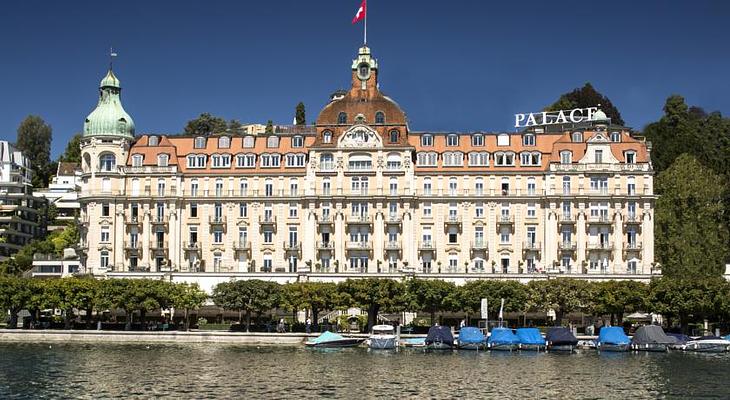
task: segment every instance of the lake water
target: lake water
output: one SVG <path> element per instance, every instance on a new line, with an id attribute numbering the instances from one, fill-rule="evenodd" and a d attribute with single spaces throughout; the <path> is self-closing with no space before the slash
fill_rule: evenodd
<path id="1" fill-rule="evenodd" d="M 265 399 L 292 398 L 343 398 L 354 399 L 377 398 L 530 398 L 638 399 L 649 398 L 730 398 L 730 355 L 668 353 L 634 354 L 600 354 L 590 350 L 571 355 L 526 353 L 472 352 L 426 353 L 421 350 L 408 350 L 397 352 L 370 352 L 365 349 L 314 350 L 301 347 L 264 347 L 211 344 L 148 345 L 126 344 L 16 344 L 0 343 L 0 399 L 119 398 L 242 398 Z"/>

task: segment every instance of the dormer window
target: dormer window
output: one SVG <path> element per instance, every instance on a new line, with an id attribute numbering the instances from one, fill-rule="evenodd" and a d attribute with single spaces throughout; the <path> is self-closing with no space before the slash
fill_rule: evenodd
<path id="1" fill-rule="evenodd" d="M 578 143 L 583 142 L 583 136 L 582 132 L 573 132 L 571 138 L 572 142 L 574 142 Z"/>
<path id="2" fill-rule="evenodd" d="M 479 147 L 484 146 L 484 136 L 481 134 L 476 134 L 472 135 L 472 146 L 476 146 Z"/>
<path id="3" fill-rule="evenodd" d="M 433 145 L 433 136 L 429 134 L 426 134 L 421 136 L 421 146 L 426 147 L 432 147 Z"/>
<path id="4" fill-rule="evenodd" d="M 279 144 L 279 137 L 275 136 L 269 136 L 267 139 L 267 147 L 270 148 L 278 148 Z"/>
<path id="5" fill-rule="evenodd" d="M 159 154 L 157 158 L 157 162 L 159 167 L 167 167 L 168 165 L 169 159 L 169 155 L 167 154 Z"/>
<path id="6" fill-rule="evenodd" d="M 399 140 L 399 131 L 397 130 L 391 130 L 389 133 L 389 139 L 390 143 L 397 143 Z"/>
<path id="7" fill-rule="evenodd" d="M 384 113 L 379 111 L 375 115 L 375 124 L 384 124 L 385 122 L 385 115 Z"/>
<path id="8" fill-rule="evenodd" d="M 533 153 L 526 152 L 525 153 L 521 153 L 521 165 L 524 166 L 539 166 L 541 161 L 541 154 L 537 152 L 531 152 Z"/>
<path id="9" fill-rule="evenodd" d="M 509 135 L 505 134 L 499 134 L 497 138 L 497 146 L 509 146 L 510 144 L 510 139 Z"/>
<path id="10" fill-rule="evenodd" d="M 636 162 L 636 152 L 632 151 L 629 151 L 625 152 L 625 162 L 628 164 L 635 164 Z"/>
<path id="11" fill-rule="evenodd" d="M 230 167 L 231 159 L 231 155 L 229 154 L 215 154 L 211 156 L 212 168 L 228 168 Z"/>
<path id="12" fill-rule="evenodd" d="M 337 123 L 340 124 L 346 124 L 347 122 L 347 114 L 343 112 L 340 112 L 338 115 Z"/>
<path id="13" fill-rule="evenodd" d="M 243 139 L 243 147 L 246 148 L 252 148 L 254 147 L 254 143 L 255 141 L 253 136 L 245 136 Z"/>
<path id="14" fill-rule="evenodd" d="M 159 138 L 156 136 L 150 136 L 148 140 L 148 145 L 151 146 L 157 146 L 159 142 Z"/>
<path id="15" fill-rule="evenodd" d="M 526 146 L 535 146 L 536 144 L 536 140 L 535 135 L 531 134 L 525 134 L 523 137 L 523 145 Z"/>
<path id="16" fill-rule="evenodd" d="M 443 165 L 448 167 L 449 166 L 463 166 L 463 153 L 456 151 L 458 152 L 447 152 L 443 153 Z"/>
<path id="17" fill-rule="evenodd" d="M 230 138 L 226 136 L 223 136 L 218 139 L 218 148 L 230 148 Z"/>
<path id="18" fill-rule="evenodd" d="M 451 134 L 447 136 L 447 146 L 451 147 L 455 147 L 458 146 L 459 142 L 459 140 L 458 136 L 454 134 Z"/>
<path id="19" fill-rule="evenodd" d="M 494 154 L 495 167 L 496 166 L 514 166 L 514 153 L 510 152 L 498 152 Z"/>
<path id="20" fill-rule="evenodd" d="M 198 155 L 192 154 L 187 156 L 187 167 L 190 168 L 205 168 L 206 162 L 206 155 Z"/>
<path id="21" fill-rule="evenodd" d="M 561 165 L 562 164 L 571 164 L 572 162 L 572 152 L 568 151 L 562 151 L 560 154 Z"/>
<path id="22" fill-rule="evenodd" d="M 132 166 L 135 167 L 141 167 L 143 162 L 143 155 L 139 154 L 134 154 L 132 157 Z"/>
<path id="23" fill-rule="evenodd" d="M 292 147 L 295 148 L 299 148 L 303 147 L 304 142 L 304 138 L 301 136 L 295 136 L 293 137 L 292 138 Z"/>
<path id="24" fill-rule="evenodd" d="M 614 142 L 621 142 L 621 136 L 620 132 L 612 132 L 611 135 L 611 141 Z"/>
<path id="25" fill-rule="evenodd" d="M 199 149 L 205 148 L 206 146 L 206 138 L 204 137 L 196 137 L 194 143 L 194 148 Z"/>
<path id="26" fill-rule="evenodd" d="M 332 141 L 332 132 L 328 130 L 324 130 L 322 135 L 323 141 L 323 143 L 331 143 Z"/>

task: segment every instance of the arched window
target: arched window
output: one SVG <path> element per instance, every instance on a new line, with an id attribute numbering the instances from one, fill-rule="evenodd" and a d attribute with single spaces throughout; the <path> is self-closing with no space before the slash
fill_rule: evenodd
<path id="1" fill-rule="evenodd" d="M 246 148 L 253 148 L 254 146 L 254 137 L 252 136 L 247 136 L 243 138 L 243 147 Z"/>
<path id="2" fill-rule="evenodd" d="M 562 164 L 571 164 L 572 162 L 572 152 L 570 151 L 562 151 L 560 154 L 561 165 Z"/>
<path id="3" fill-rule="evenodd" d="M 458 136 L 454 134 L 451 134 L 446 137 L 447 141 L 446 145 L 452 147 L 458 146 L 459 144 L 459 140 Z"/>
<path id="4" fill-rule="evenodd" d="M 575 142 L 582 142 L 583 140 L 583 136 L 582 132 L 573 132 L 572 135 L 572 141 Z"/>
<path id="5" fill-rule="evenodd" d="M 330 153 L 325 153 L 320 156 L 320 169 L 324 171 L 329 171 L 334 170 L 335 165 L 334 164 L 334 159 L 332 154 Z"/>
<path id="6" fill-rule="evenodd" d="M 389 170 L 400 170 L 402 164 L 401 163 L 401 155 L 398 153 L 389 153 L 387 156 L 386 169 Z"/>
<path id="7" fill-rule="evenodd" d="M 340 112 L 338 115 L 338 124 L 346 124 L 347 122 L 347 114 L 344 112 Z"/>
<path id="8" fill-rule="evenodd" d="M 348 168 L 351 170 L 372 170 L 372 160 L 370 154 L 351 154 L 348 159 Z"/>
<path id="9" fill-rule="evenodd" d="M 158 136 L 150 136 L 148 140 L 148 145 L 151 146 L 157 146 L 159 142 L 159 140 Z"/>
<path id="10" fill-rule="evenodd" d="M 457 194 L 457 187 L 458 187 L 457 183 L 457 179 L 454 177 L 450 178 L 449 179 L 449 184 L 448 182 L 449 188 L 448 186 L 449 191 L 449 195 L 453 195 L 452 196 Z"/>
<path id="11" fill-rule="evenodd" d="M 432 191 L 432 182 L 430 177 L 425 177 L 423 180 L 423 195 L 431 195 Z"/>
<path id="12" fill-rule="evenodd" d="M 275 136 L 269 136 L 267 139 L 267 147 L 270 148 L 277 148 L 279 145 L 279 137 Z"/>
<path id="13" fill-rule="evenodd" d="M 389 138 L 391 143 L 397 143 L 399 139 L 399 131 L 397 130 L 391 130 L 389 133 Z"/>
<path id="14" fill-rule="evenodd" d="M 563 194 L 566 195 L 570 195 L 571 191 L 571 177 L 569 176 L 563 176 L 562 180 Z"/>
<path id="15" fill-rule="evenodd" d="M 207 147 L 206 146 L 206 141 L 205 137 L 196 137 L 194 143 L 194 148 L 198 149 Z"/>
<path id="16" fill-rule="evenodd" d="M 323 131 L 323 143 L 331 143 L 332 139 L 332 132 L 328 130 L 324 130 L 326 131 Z"/>
<path id="17" fill-rule="evenodd" d="M 132 156 L 132 166 L 135 167 L 141 167 L 143 163 L 143 158 L 145 157 L 141 154 L 135 154 L 133 155 Z"/>
<path id="18" fill-rule="evenodd" d="M 385 122 L 385 114 L 382 112 L 378 111 L 375 115 L 375 123 L 378 124 L 384 124 Z"/>
<path id="19" fill-rule="evenodd" d="M 297 135 L 297 136 L 292 137 L 292 147 L 295 148 L 299 148 L 303 147 L 304 143 L 304 138 L 301 136 Z"/>
<path id="20" fill-rule="evenodd" d="M 100 171 L 105 172 L 113 172 L 116 166 L 116 159 L 114 154 L 110 153 L 104 153 L 100 155 L 99 161 L 99 165 Z"/>
<path id="21" fill-rule="evenodd" d="M 158 157 L 158 161 L 157 159 L 158 166 L 163 167 L 167 167 L 168 165 L 169 159 L 169 155 L 167 154 L 159 154 Z"/>
<path id="22" fill-rule="evenodd" d="M 230 146 L 230 138 L 226 136 L 223 136 L 218 139 L 218 148 L 229 148 Z"/>

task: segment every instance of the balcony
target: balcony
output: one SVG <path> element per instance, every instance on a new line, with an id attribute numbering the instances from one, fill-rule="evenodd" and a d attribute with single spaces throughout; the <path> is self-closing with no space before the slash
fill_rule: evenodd
<path id="1" fill-rule="evenodd" d="M 193 251 L 200 252 L 201 248 L 201 243 L 199 242 L 183 242 L 183 249 L 186 251 Z"/>
<path id="2" fill-rule="evenodd" d="M 628 254 L 629 253 L 638 253 L 642 251 L 643 247 L 641 242 L 631 242 L 629 243 L 624 243 L 623 247 L 623 251 L 624 255 Z"/>
<path id="3" fill-rule="evenodd" d="M 346 220 L 348 224 L 359 225 L 372 225 L 372 220 L 370 216 L 366 215 L 350 215 L 349 217 L 348 215 Z"/>
<path id="4" fill-rule="evenodd" d="M 346 249 L 349 250 L 371 250 L 372 246 L 370 242 L 368 241 L 350 241 L 346 242 Z"/>
<path id="5" fill-rule="evenodd" d="M 484 251 L 488 250 L 488 242 L 485 240 L 479 240 L 471 242 L 471 247 L 472 251 Z"/>
<path id="6" fill-rule="evenodd" d="M 259 216 L 259 224 L 262 225 L 276 225 L 276 216 L 270 215 L 262 215 L 264 216 Z"/>
<path id="7" fill-rule="evenodd" d="M 597 243 L 588 243 L 587 248 L 587 250 L 591 251 L 595 250 L 596 251 L 609 251 L 613 249 L 613 245 L 611 242 L 607 242 L 599 243 L 601 242 Z"/>
<path id="8" fill-rule="evenodd" d="M 167 224 L 168 220 L 168 217 L 165 215 L 156 215 L 151 218 L 151 223 L 154 225 L 162 225 Z"/>
<path id="9" fill-rule="evenodd" d="M 500 225 L 510 225 L 514 224 L 514 217 L 511 215 L 499 215 L 497 218 L 497 224 Z"/>
<path id="10" fill-rule="evenodd" d="M 124 249 L 128 251 L 133 252 L 141 253 L 142 249 L 142 246 L 141 242 L 137 241 L 125 241 L 124 244 Z"/>
<path id="11" fill-rule="evenodd" d="M 419 248 L 418 246 L 419 251 L 434 251 L 436 250 L 435 243 L 432 241 L 421 241 L 423 242 L 419 242 Z"/>
<path id="12" fill-rule="evenodd" d="M 323 215 L 318 217 L 317 219 L 317 223 L 321 225 L 333 225 L 334 223 L 334 217 L 328 214 L 327 215 Z"/>
<path id="13" fill-rule="evenodd" d="M 445 218 L 444 223 L 445 226 L 456 225 L 460 227 L 461 227 L 462 221 L 461 217 L 457 215 L 450 215 Z"/>
<path id="14" fill-rule="evenodd" d="M 522 247 L 524 252 L 525 251 L 529 251 L 540 252 L 541 250 L 541 242 L 533 241 L 524 241 Z"/>
<path id="15" fill-rule="evenodd" d="M 150 250 L 154 252 L 158 251 L 161 252 L 165 252 L 169 249 L 167 241 L 153 240 L 150 243 Z"/>
<path id="16" fill-rule="evenodd" d="M 384 243 L 384 248 L 386 251 L 391 250 L 396 251 L 401 250 L 401 246 L 400 241 L 388 241 Z"/>
<path id="17" fill-rule="evenodd" d="M 330 240 L 331 241 L 317 241 L 316 246 L 318 250 L 334 250 L 335 242 Z"/>
<path id="18" fill-rule="evenodd" d="M 629 213 L 624 220 L 624 224 L 629 225 L 638 225 L 642 224 L 642 221 L 640 216 L 634 213 Z"/>
<path id="19" fill-rule="evenodd" d="M 558 246 L 560 251 L 574 251 L 578 248 L 576 242 L 564 241 L 560 242 Z"/>
<path id="20" fill-rule="evenodd" d="M 251 250 L 251 245 L 250 241 L 242 240 L 234 240 L 233 245 L 234 252 L 235 251 L 245 251 L 250 252 Z"/>
<path id="21" fill-rule="evenodd" d="M 601 213 L 601 214 L 593 216 L 589 216 L 588 219 L 588 223 L 593 224 L 611 224 L 613 219 L 613 215 L 605 214 Z"/>
<path id="22" fill-rule="evenodd" d="M 226 223 L 226 216 L 214 215 L 213 216 L 209 216 L 209 223 L 212 225 L 225 225 Z"/>
<path id="23" fill-rule="evenodd" d="M 564 213 L 559 216 L 559 223 L 564 224 L 574 224 L 576 223 L 576 219 L 573 215 L 568 213 Z"/>
<path id="24" fill-rule="evenodd" d="M 400 215 L 394 214 L 390 214 L 385 217 L 385 224 L 394 225 L 400 225 L 402 222 L 402 218 Z"/>
<path id="25" fill-rule="evenodd" d="M 283 247 L 286 252 L 301 252 L 301 246 L 302 248 L 301 242 L 297 242 L 285 241 L 283 243 Z"/>
<path id="26" fill-rule="evenodd" d="M 142 219 L 138 216 L 130 216 L 126 218 L 125 219 L 125 224 L 128 225 L 141 225 L 142 223 Z"/>

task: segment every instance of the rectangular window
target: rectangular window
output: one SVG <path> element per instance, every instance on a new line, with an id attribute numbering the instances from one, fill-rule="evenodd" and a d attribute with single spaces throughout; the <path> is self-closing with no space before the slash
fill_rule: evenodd
<path id="1" fill-rule="evenodd" d="M 477 202 L 475 205 L 475 218 L 484 218 L 484 204 L 481 202 Z"/>
<path id="2" fill-rule="evenodd" d="M 525 134 L 523 137 L 523 145 L 526 146 L 536 146 L 535 135 L 529 134 Z"/>
<path id="3" fill-rule="evenodd" d="M 536 207 L 535 203 L 528 203 L 527 206 L 527 217 L 531 218 L 535 218 L 536 216 Z"/>
<path id="4" fill-rule="evenodd" d="M 101 229 L 100 238 L 100 242 L 105 243 L 110 243 L 110 228 L 107 226 L 102 226 Z"/>
<path id="5" fill-rule="evenodd" d="M 198 208 L 197 203 L 191 203 L 190 206 L 190 217 L 193 218 L 197 218 L 198 216 Z"/>
<path id="6" fill-rule="evenodd" d="M 215 229 L 213 233 L 213 242 L 218 244 L 223 242 L 223 234 L 222 230 L 218 229 Z"/>
<path id="7" fill-rule="evenodd" d="M 248 216 L 247 209 L 248 211 L 247 204 L 247 203 L 239 203 L 239 217 L 241 218 L 245 218 Z"/>
<path id="8" fill-rule="evenodd" d="M 473 135 L 472 138 L 472 146 L 484 146 L 484 136 L 480 134 L 476 135 Z"/>
<path id="9" fill-rule="evenodd" d="M 423 217 L 428 218 L 430 218 L 432 215 L 432 206 L 431 202 L 424 202 L 423 205 Z"/>
<path id="10" fill-rule="evenodd" d="M 603 151 L 601 150 L 596 149 L 594 153 L 595 157 L 595 158 L 594 162 L 598 164 L 604 163 L 603 162 Z"/>
<path id="11" fill-rule="evenodd" d="M 110 216 L 110 207 L 108 203 L 103 203 L 102 206 L 102 216 L 106 217 Z"/>
<path id="12" fill-rule="evenodd" d="M 270 244 L 273 243 L 273 232 L 270 228 L 266 228 L 263 232 L 263 237 L 264 243 Z"/>
<path id="13" fill-rule="evenodd" d="M 457 135 L 448 135 L 447 138 L 447 146 L 452 147 L 458 146 L 459 144 L 459 139 Z"/>
<path id="14" fill-rule="evenodd" d="M 290 203 L 289 206 L 289 218 L 297 218 L 298 216 L 298 207 L 296 203 Z"/>
<path id="15" fill-rule="evenodd" d="M 428 147 L 434 146 L 433 145 L 433 136 L 429 135 L 422 135 L 421 138 L 421 146 Z"/>
<path id="16" fill-rule="evenodd" d="M 636 161 L 636 153 L 632 152 L 627 152 L 625 153 L 626 159 L 626 163 L 629 164 L 634 164 Z"/>
<path id="17" fill-rule="evenodd" d="M 240 168 L 251 168 L 255 167 L 256 156 L 253 154 L 240 154 L 242 155 L 237 155 L 236 160 L 236 166 Z"/>

